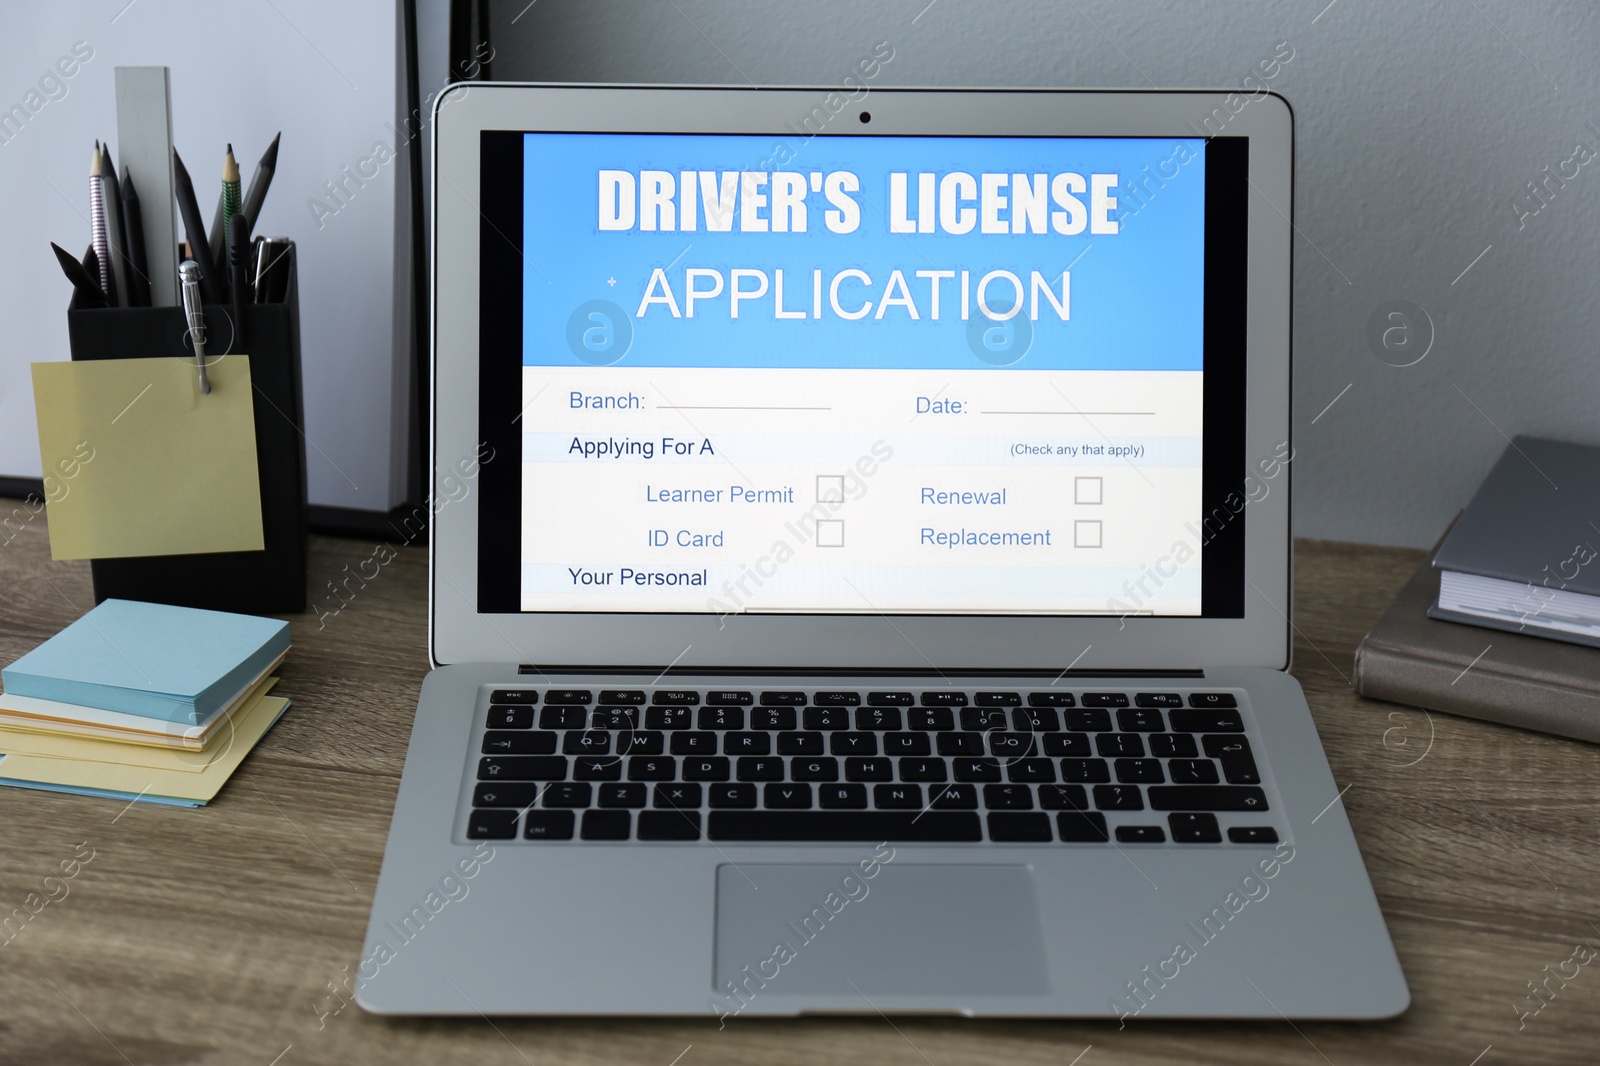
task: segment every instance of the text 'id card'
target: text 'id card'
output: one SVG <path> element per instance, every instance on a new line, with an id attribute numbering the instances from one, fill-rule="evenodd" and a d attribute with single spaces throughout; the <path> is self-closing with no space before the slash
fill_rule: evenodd
<path id="1" fill-rule="evenodd" d="M 42 466 L 61 484 L 47 505 L 52 557 L 59 560 L 262 550 L 264 546 L 249 360 L 244 354 L 207 360 L 212 392 L 201 395 L 194 361 L 171 357 L 35 363 L 32 368 Z"/>

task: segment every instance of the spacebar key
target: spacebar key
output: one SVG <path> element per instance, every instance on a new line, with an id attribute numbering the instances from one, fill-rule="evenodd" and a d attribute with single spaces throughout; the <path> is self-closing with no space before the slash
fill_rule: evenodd
<path id="1" fill-rule="evenodd" d="M 711 840 L 736 841 L 885 841 L 908 842 L 982 841 L 982 831 L 978 815 L 973 812 L 939 811 L 765 811 L 713 810 L 710 814 L 707 835 Z"/>

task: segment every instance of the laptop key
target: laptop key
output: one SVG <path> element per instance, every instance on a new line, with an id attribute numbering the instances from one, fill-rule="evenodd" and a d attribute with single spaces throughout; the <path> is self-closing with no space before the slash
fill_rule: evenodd
<path id="1" fill-rule="evenodd" d="M 740 757 L 736 762 L 736 775 L 739 781 L 779 781 L 783 779 L 785 772 L 783 760 L 779 758 Z"/>
<path id="2" fill-rule="evenodd" d="M 717 734 L 709 731 L 681 731 L 673 733 L 670 743 L 671 753 L 676 755 L 705 754 L 715 754 L 717 750 Z"/>
<path id="3" fill-rule="evenodd" d="M 712 705 L 743 706 L 749 706 L 754 702 L 753 695 L 750 691 L 740 690 L 713 690 L 706 693 L 705 702 Z"/>
<path id="4" fill-rule="evenodd" d="M 757 708 L 751 711 L 751 728 L 757 730 L 777 731 L 782 730 L 791 731 L 796 729 L 796 716 L 793 708 Z"/>
<path id="5" fill-rule="evenodd" d="M 651 696 L 651 703 L 656 706 L 696 706 L 702 701 L 699 692 L 690 690 L 655 690 Z"/>
<path id="6" fill-rule="evenodd" d="M 669 841 L 680 840 L 700 840 L 700 812 L 687 810 L 647 810 L 639 812 L 637 836 L 639 840 Z"/>
<path id="7" fill-rule="evenodd" d="M 547 808 L 586 808 L 592 804 L 592 785 L 585 783 L 563 782 L 548 784 L 543 790 L 542 805 Z"/>
<path id="8" fill-rule="evenodd" d="M 491 730 L 484 733 L 481 749 L 482 754 L 529 754 L 546 755 L 555 753 L 555 735 L 548 733 L 525 731 L 509 731 Z"/>
<path id="9" fill-rule="evenodd" d="M 1231 693 L 1208 692 L 1190 694 L 1188 701 L 1190 708 L 1233 708 L 1237 706 L 1236 698 Z"/>
<path id="10" fill-rule="evenodd" d="M 1161 712 L 1153 709 L 1130 708 L 1119 710 L 1116 715 L 1119 728 L 1127 732 L 1152 733 L 1164 731 L 1165 725 Z"/>
<path id="11" fill-rule="evenodd" d="M 942 782 L 947 780 L 948 774 L 944 759 L 938 758 L 905 757 L 898 760 L 898 767 L 901 780 L 908 782 Z"/>
<path id="12" fill-rule="evenodd" d="M 1208 759 L 1173 759 L 1168 764 L 1167 770 L 1173 784 L 1214 784 L 1219 782 L 1218 772 L 1215 764 Z"/>
<path id="13" fill-rule="evenodd" d="M 838 761 L 830 756 L 821 758 L 796 758 L 791 760 L 790 773 L 793 780 L 799 782 L 838 781 L 839 771 Z"/>
<path id="14" fill-rule="evenodd" d="M 914 709 L 907 712 L 908 727 L 913 730 L 930 731 L 949 731 L 955 729 L 955 718 L 952 710 L 945 708 L 933 708 L 929 709 Z"/>
<path id="15" fill-rule="evenodd" d="M 1183 706 L 1183 699 L 1176 693 L 1139 693 L 1135 695 L 1134 702 L 1137 707 L 1144 708 L 1179 708 Z"/>
<path id="16" fill-rule="evenodd" d="M 1259 784 L 1261 780 L 1248 740 L 1244 736 L 1232 735 L 1208 735 L 1201 740 L 1207 754 L 1221 763 L 1223 775 L 1230 784 Z"/>
<path id="17" fill-rule="evenodd" d="M 1047 758 L 1025 758 L 1008 762 L 1006 766 L 1007 780 L 1013 783 L 1037 783 L 1054 782 L 1056 778 L 1054 763 Z"/>
<path id="18" fill-rule="evenodd" d="M 1121 783 L 1161 783 L 1165 780 L 1160 760 L 1155 759 L 1139 758 L 1124 758 L 1115 760 L 1114 764 L 1117 781 Z"/>
<path id="19" fill-rule="evenodd" d="M 1102 733 L 1095 738 L 1097 753 L 1103 757 L 1139 757 L 1145 754 L 1144 743 L 1137 733 Z"/>
<path id="20" fill-rule="evenodd" d="M 1082 706 L 1089 708 L 1114 708 L 1127 707 L 1129 703 L 1128 696 L 1124 693 L 1084 693 L 1082 697 Z"/>
<path id="21" fill-rule="evenodd" d="M 1080 733 L 1047 733 L 1042 735 L 1042 745 L 1045 756 L 1085 758 L 1094 754 L 1088 734 Z"/>
<path id="22" fill-rule="evenodd" d="M 618 732 L 616 739 L 616 753 L 620 755 L 661 755 L 665 750 L 665 736 L 660 731 L 639 731 Z"/>
<path id="23" fill-rule="evenodd" d="M 724 752 L 730 755 L 768 755 L 771 750 L 771 735 L 765 732 L 730 732 L 724 736 Z"/>
<path id="24" fill-rule="evenodd" d="M 872 731 L 900 730 L 902 726 L 902 715 L 898 708 L 869 707 L 858 709 L 855 713 L 856 729 Z"/>
<path id="25" fill-rule="evenodd" d="M 852 728 L 849 709 L 838 707 L 822 707 L 818 708 L 808 708 L 803 711 L 803 728 L 808 731 L 827 730 L 847 730 Z"/>
<path id="26" fill-rule="evenodd" d="M 1023 810 L 1032 809 L 1034 805 L 1031 789 L 1024 785 L 990 784 L 983 788 L 984 805 L 993 810 Z"/>
<path id="27" fill-rule="evenodd" d="M 605 808 L 635 808 L 644 806 L 647 799 L 647 789 L 643 783 L 605 783 L 600 786 L 598 794 L 598 806 Z"/>
<path id="28" fill-rule="evenodd" d="M 639 713 L 636 708 L 622 707 L 601 707 L 592 712 L 590 724 L 592 728 L 621 731 L 639 729 Z"/>
<path id="29" fill-rule="evenodd" d="M 1142 810 L 1145 806 L 1138 786 L 1105 784 L 1094 786 L 1093 793 L 1095 807 L 1101 810 Z"/>
<path id="30" fill-rule="evenodd" d="M 812 792 L 810 784 L 798 783 L 772 783 L 765 786 L 763 792 L 764 805 L 770 809 L 809 809 L 812 805 Z"/>
<path id="31" fill-rule="evenodd" d="M 581 730 L 587 725 L 589 716 L 585 708 L 578 706 L 548 706 L 540 712 L 539 725 L 541 729 L 552 730 Z"/>
<path id="32" fill-rule="evenodd" d="M 478 779 L 484 781 L 564 780 L 567 776 L 569 762 L 565 756 L 507 756 L 503 757 L 484 757 L 479 760 Z"/>
<path id="33" fill-rule="evenodd" d="M 978 732 L 1003 731 L 1009 728 L 1008 718 L 1004 709 L 994 708 L 970 708 L 961 710 L 960 715 L 961 729 Z"/>
<path id="34" fill-rule="evenodd" d="M 747 783 L 720 783 L 711 786 L 709 793 L 709 805 L 714 808 L 755 808 L 757 800 L 757 792 L 755 785 Z"/>
<path id="35" fill-rule="evenodd" d="M 1064 811 L 1056 815 L 1058 838 L 1063 842 L 1106 843 L 1109 839 L 1105 816 L 1098 812 L 1080 812 Z"/>
<path id="36" fill-rule="evenodd" d="M 1265 794 L 1260 787 L 1220 785 L 1167 785 L 1149 787 L 1149 796 L 1152 809 L 1167 811 L 1264 811 L 1269 808 Z"/>
<path id="37" fill-rule="evenodd" d="M 1119 843 L 1163 843 L 1166 839 L 1164 830 L 1158 826 L 1120 826 L 1115 829 L 1116 838 Z"/>
<path id="38" fill-rule="evenodd" d="M 883 750 L 885 755 L 923 756 L 932 754 L 931 740 L 928 734 L 919 732 L 891 732 L 883 735 Z"/>
<path id="39" fill-rule="evenodd" d="M 973 732 L 943 732 L 937 736 L 937 750 L 940 755 L 983 755 L 985 751 L 982 734 Z"/>
<path id="40" fill-rule="evenodd" d="M 953 775 L 955 780 L 965 782 L 998 782 L 1001 778 L 1000 764 L 998 760 L 983 758 L 956 758 L 953 764 Z"/>
<path id="41" fill-rule="evenodd" d="M 859 692 L 849 691 L 818 691 L 813 694 L 812 703 L 816 706 L 852 707 L 857 706 L 862 702 Z"/>
<path id="42" fill-rule="evenodd" d="M 825 841 L 910 843 L 982 840 L 981 824 L 976 813 L 965 811 L 712 811 L 708 823 L 708 838 L 715 841 Z"/>
<path id="43" fill-rule="evenodd" d="M 599 730 L 567 732 L 563 742 L 563 753 L 571 755 L 609 754 L 611 748 L 611 733 Z"/>
<path id="44" fill-rule="evenodd" d="M 502 689 L 492 691 L 490 701 L 495 704 L 524 704 L 531 705 L 538 703 L 538 694 L 536 690 L 518 689 Z"/>
<path id="45" fill-rule="evenodd" d="M 864 782 L 886 782 L 893 778 L 892 764 L 888 758 L 858 757 L 845 759 L 845 776 L 847 781 Z"/>
<path id="46" fill-rule="evenodd" d="M 1031 755 L 1036 751 L 1034 733 L 991 732 L 987 736 L 990 753 L 999 758 L 1015 758 Z"/>
<path id="47" fill-rule="evenodd" d="M 1195 758 L 1199 754 L 1194 737 L 1186 733 L 1162 733 L 1151 735 L 1148 739 L 1151 756 L 1167 758 Z"/>
<path id="48" fill-rule="evenodd" d="M 1173 730 L 1177 732 L 1198 733 L 1239 733 L 1245 731 L 1241 715 L 1237 710 L 1224 708 L 1215 710 L 1173 710 L 1169 715 Z"/>
<path id="49" fill-rule="evenodd" d="M 831 733 L 829 737 L 829 751 L 835 755 L 855 755 L 862 756 L 878 754 L 878 742 L 876 734 L 865 732 L 845 731 Z"/>
<path id="50" fill-rule="evenodd" d="M 1168 822 L 1172 840 L 1178 843 L 1221 843 L 1222 837 L 1215 815 L 1204 813 L 1174 813 L 1169 815 Z"/>
<path id="51" fill-rule="evenodd" d="M 591 690 L 581 689 L 548 689 L 545 694 L 545 704 L 574 705 L 586 705 L 593 702 L 593 695 Z"/>
<path id="52" fill-rule="evenodd" d="M 583 840 L 627 840 L 630 836 L 632 817 L 627 810 L 590 810 L 584 812 L 581 823 L 580 835 Z"/>
<path id="53" fill-rule="evenodd" d="M 636 706 L 646 704 L 646 693 L 641 690 L 601 690 L 598 701 L 602 704 L 629 705 Z"/>
<path id="54" fill-rule="evenodd" d="M 691 709 L 686 707 L 651 707 L 645 713 L 645 726 L 652 730 L 689 729 L 693 722 Z"/>
<path id="55" fill-rule="evenodd" d="M 1273 844 L 1278 842 L 1279 838 L 1275 829 L 1271 827 L 1231 827 L 1228 831 L 1228 838 L 1232 843 L 1241 844 Z"/>
<path id="56" fill-rule="evenodd" d="M 498 807 L 523 808 L 533 805 L 537 799 L 542 786 L 528 784 L 503 783 L 478 784 L 475 788 L 473 803 L 474 807 Z"/>
<path id="57" fill-rule="evenodd" d="M 846 784 L 828 784 L 819 786 L 818 793 L 819 805 L 824 809 L 864 809 L 867 805 L 867 797 L 865 786 L 861 784 L 848 783 Z"/>
<path id="58" fill-rule="evenodd" d="M 574 811 L 568 810 L 530 810 L 525 814 L 523 834 L 524 839 L 533 840 L 569 840 L 573 838 L 575 819 Z"/>
<path id="59" fill-rule="evenodd" d="M 739 707 L 718 706 L 704 708 L 699 712 L 698 727 L 702 730 L 738 730 L 744 728 L 744 710 Z"/>
<path id="60" fill-rule="evenodd" d="M 1053 840 L 1049 816 L 1041 813 L 991 812 L 986 816 L 990 839 L 995 842 L 1049 842 Z"/>
<path id="61" fill-rule="evenodd" d="M 974 705 L 981 707 L 1019 707 L 1023 703 L 1019 693 L 1012 692 L 981 691 L 974 694 Z"/>
<path id="62" fill-rule="evenodd" d="M 1060 727 L 1060 719 L 1059 712 L 1051 708 L 1029 708 L 1012 711 L 1012 719 L 1014 727 L 1017 731 L 1046 732 L 1058 731 Z"/>
<path id="63" fill-rule="evenodd" d="M 1082 785 L 1060 785 L 1048 784 L 1039 787 L 1039 804 L 1042 808 L 1054 810 L 1072 810 L 1085 811 L 1089 809 L 1088 797 Z"/>
<path id="64" fill-rule="evenodd" d="M 924 707 L 965 707 L 968 703 L 966 693 L 958 691 L 937 691 L 935 692 L 922 692 L 921 697 L 921 702 Z"/>
<path id="65" fill-rule="evenodd" d="M 698 809 L 702 801 L 702 785 L 695 783 L 671 782 L 656 785 L 653 798 L 653 807 L 661 808 Z"/>
<path id="66" fill-rule="evenodd" d="M 935 809 L 976 809 L 978 802 L 976 787 L 970 784 L 955 783 L 944 784 L 930 790 L 930 808 Z"/>
<path id="67" fill-rule="evenodd" d="M 1065 723 L 1067 731 L 1080 732 L 1103 732 L 1111 730 L 1112 724 L 1109 712 L 1103 709 L 1082 709 L 1065 711 Z"/>
<path id="68" fill-rule="evenodd" d="M 685 781 L 726 781 L 731 777 L 730 760 L 724 756 L 692 756 L 682 759 L 682 775 Z"/>
<path id="69" fill-rule="evenodd" d="M 911 706 L 916 702 L 913 694 L 909 692 L 869 692 L 867 696 L 867 703 L 871 706 Z"/>
<path id="70" fill-rule="evenodd" d="M 581 781 L 612 781 L 621 779 L 623 760 L 618 756 L 583 756 L 575 759 L 573 765 L 573 779 Z"/>
<path id="71" fill-rule="evenodd" d="M 528 729 L 532 727 L 534 718 L 534 708 L 526 706 L 490 706 L 487 717 L 487 728 L 492 729 Z"/>
<path id="72" fill-rule="evenodd" d="M 823 755 L 824 743 L 823 734 L 819 732 L 779 732 L 777 740 L 777 753 L 781 755 Z"/>
<path id="73" fill-rule="evenodd" d="M 1031 707 L 1048 707 L 1071 708 L 1076 706 L 1076 699 L 1072 693 L 1058 692 L 1030 692 L 1026 700 Z"/>
<path id="74" fill-rule="evenodd" d="M 1104 759 L 1079 759 L 1065 758 L 1060 760 L 1061 776 L 1062 781 L 1087 783 L 1106 782 L 1110 781 L 1109 765 Z"/>
<path id="75" fill-rule="evenodd" d="M 922 790 L 919 785 L 893 783 L 875 785 L 873 792 L 874 805 L 881 809 L 917 809 L 923 806 Z"/>
<path id="76" fill-rule="evenodd" d="M 630 781 L 672 781 L 677 775 L 676 759 L 667 756 L 657 757 L 634 756 L 628 759 L 628 777 Z"/>
<path id="77" fill-rule="evenodd" d="M 800 706 L 806 703 L 805 693 L 794 691 L 765 691 L 761 693 L 760 704 L 767 706 Z"/>

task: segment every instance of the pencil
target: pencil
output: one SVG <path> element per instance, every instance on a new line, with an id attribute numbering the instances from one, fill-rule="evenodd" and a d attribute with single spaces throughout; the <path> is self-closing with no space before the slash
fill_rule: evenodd
<path id="1" fill-rule="evenodd" d="M 221 176 L 223 222 L 222 242 L 223 255 L 213 257 L 219 268 L 231 248 L 230 235 L 234 216 L 240 211 L 241 199 L 240 173 L 230 142 L 226 147 Z"/>
<path id="2" fill-rule="evenodd" d="M 90 170 L 91 232 L 92 244 L 96 255 L 99 283 L 109 302 L 114 306 L 116 301 L 106 225 L 100 144 L 96 139 Z"/>
<path id="3" fill-rule="evenodd" d="M 118 306 L 128 306 L 130 301 L 130 285 L 128 277 L 121 196 L 116 169 L 107 144 L 101 143 L 101 184 L 111 270 L 113 282 L 116 291 L 114 303 Z"/>

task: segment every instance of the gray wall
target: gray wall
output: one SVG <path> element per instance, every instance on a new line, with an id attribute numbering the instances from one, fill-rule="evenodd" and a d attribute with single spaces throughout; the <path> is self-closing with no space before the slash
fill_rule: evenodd
<path id="1" fill-rule="evenodd" d="M 835 85 L 880 40 L 896 49 L 875 86 L 1235 87 L 1283 41 L 1295 54 L 1270 83 L 1294 104 L 1298 120 L 1295 303 L 1296 533 L 1308 536 L 1419 546 L 1431 545 L 1515 433 L 1542 434 L 1600 444 L 1600 359 L 1596 359 L 1600 220 L 1600 160 L 1566 166 L 1570 180 L 1549 179 L 1542 207 L 1525 185 L 1557 170 L 1580 143 L 1600 151 L 1600 14 L 1592 5 L 1485 0 L 1393 3 L 1373 0 L 1144 3 L 1110 0 L 895 0 L 886 3 L 664 0 L 495 0 L 496 79 Z M 1412 303 L 1409 355 L 1401 320 L 1383 360 L 1369 337 L 1369 321 L 1396 299 Z"/>

